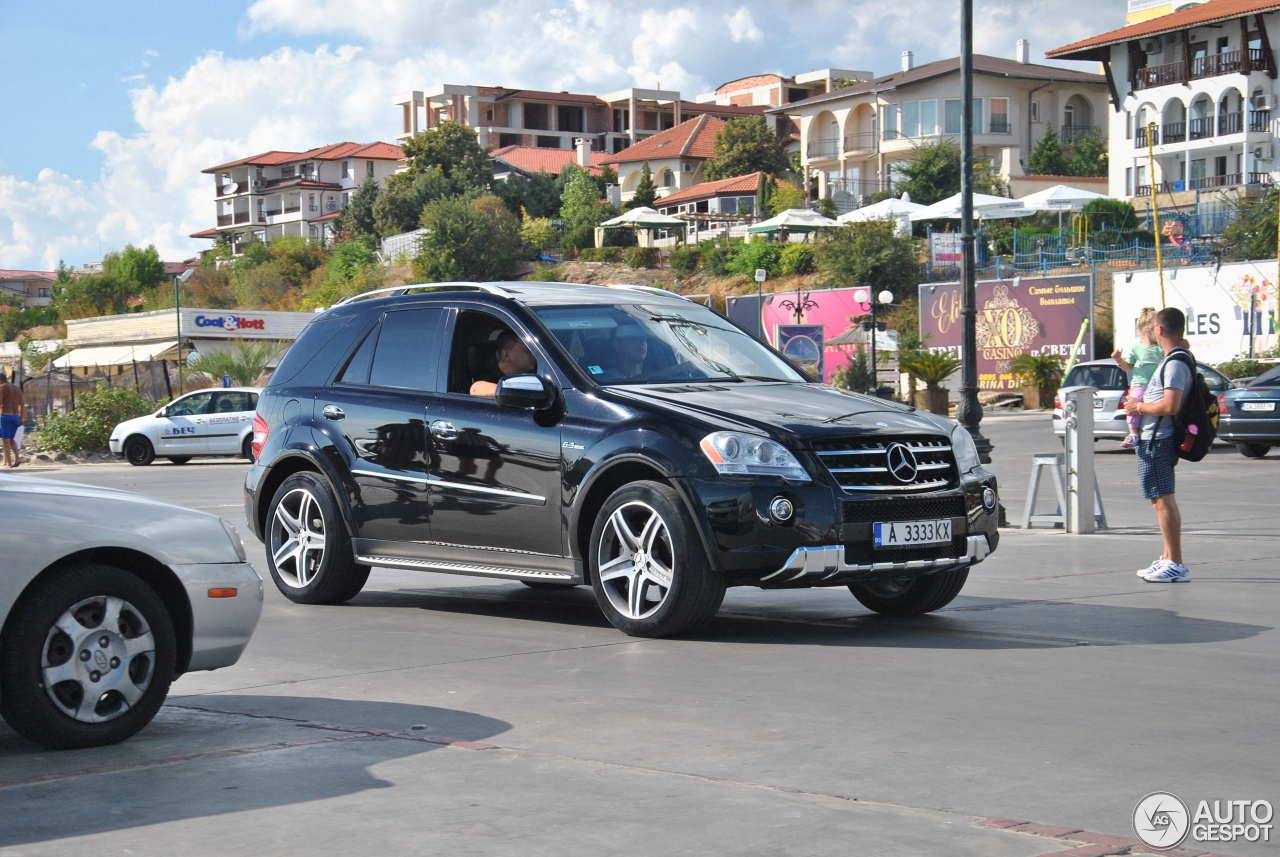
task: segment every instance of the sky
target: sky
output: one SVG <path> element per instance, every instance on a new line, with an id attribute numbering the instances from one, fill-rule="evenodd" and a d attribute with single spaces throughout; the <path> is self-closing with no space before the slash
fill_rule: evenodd
<path id="1" fill-rule="evenodd" d="M 0 136 L 0 269 L 53 269 L 60 260 L 77 267 L 129 244 L 155 245 L 165 260 L 184 259 L 210 244 L 186 236 L 213 224 L 214 204 L 208 166 L 271 149 L 300 150 L 338 141 L 393 141 L 401 126 L 397 95 L 444 82 L 594 92 L 638 86 L 678 89 L 689 99 L 737 77 L 766 72 L 793 74 L 829 66 L 885 74 L 897 69 L 902 50 L 913 50 L 917 64 L 958 54 L 958 4 L 938 0 L 775 0 L 769 3 L 600 0 L 263 0 L 122 0 L 109 4 L 68 0 L 0 0 L 0 96 L 5 118 Z M 1033 61 L 1043 61 L 1044 50 L 1123 24 L 1125 0 L 993 0 L 976 4 L 975 50 L 1011 58 L 1017 38 L 1030 38 Z"/>

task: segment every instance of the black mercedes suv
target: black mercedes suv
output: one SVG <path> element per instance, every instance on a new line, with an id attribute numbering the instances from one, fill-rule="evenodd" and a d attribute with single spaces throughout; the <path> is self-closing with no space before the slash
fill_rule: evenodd
<path id="1" fill-rule="evenodd" d="M 245 493 L 247 519 L 267 548 L 270 573 L 281 592 L 298 603 L 340 603 L 360 592 L 373 566 L 507 578 L 536 587 L 590 585 L 607 620 L 629 635 L 662 636 L 686 631 L 714 617 L 728 585 L 780 588 L 846 585 L 867 608 L 895 616 L 937 611 L 957 596 L 972 566 L 996 549 L 996 479 L 981 465 L 970 434 L 950 421 L 891 402 L 847 393 L 812 381 L 780 355 L 707 307 L 653 287 L 504 282 L 424 285 L 368 292 L 318 314 L 287 353 L 259 399 Z"/>

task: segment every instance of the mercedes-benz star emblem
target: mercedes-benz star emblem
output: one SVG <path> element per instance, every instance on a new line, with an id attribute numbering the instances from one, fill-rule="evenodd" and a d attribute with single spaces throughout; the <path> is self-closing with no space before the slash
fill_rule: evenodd
<path id="1" fill-rule="evenodd" d="M 886 451 L 887 468 L 894 478 L 903 483 L 910 483 L 915 480 L 918 470 L 918 466 L 915 456 L 909 447 L 901 443 L 892 443 Z"/>

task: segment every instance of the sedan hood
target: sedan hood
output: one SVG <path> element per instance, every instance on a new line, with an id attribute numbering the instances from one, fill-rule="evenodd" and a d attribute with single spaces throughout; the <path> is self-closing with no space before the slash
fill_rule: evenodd
<path id="1" fill-rule="evenodd" d="M 754 430 L 768 434 L 785 433 L 793 437 L 812 439 L 848 434 L 851 427 L 862 431 L 950 433 L 951 421 L 891 401 L 845 392 L 829 386 L 811 383 L 727 382 L 691 382 L 679 384 L 610 387 L 608 391 L 631 400 L 649 401 L 676 408 L 721 428 Z"/>

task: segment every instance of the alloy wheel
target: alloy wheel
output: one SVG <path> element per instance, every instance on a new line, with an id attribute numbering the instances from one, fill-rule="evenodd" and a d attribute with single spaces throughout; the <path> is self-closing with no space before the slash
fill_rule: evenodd
<path id="1" fill-rule="evenodd" d="M 665 602 L 670 592 L 675 572 L 675 551 L 667 524 L 653 507 L 641 501 L 631 501 L 620 506 L 612 513 L 601 534 L 597 548 L 597 566 L 600 583 L 612 607 L 627 619 L 642 619 L 653 615 Z"/>
<path id="2" fill-rule="evenodd" d="M 323 562 L 326 539 L 325 521 L 318 502 L 314 495 L 305 488 L 296 488 L 285 495 L 277 504 L 271 526 L 269 543 L 274 567 L 280 578 L 287 586 L 302 589 L 313 581 Z"/>
<path id="3" fill-rule="evenodd" d="M 156 667 L 156 642 L 141 611 L 128 601 L 115 596 L 99 595 L 79 601 L 63 612 L 48 631 L 42 653 L 41 668 L 45 691 L 58 709 L 75 720 L 84 723 L 101 723 L 117 718 L 138 704 L 150 685 Z"/>

